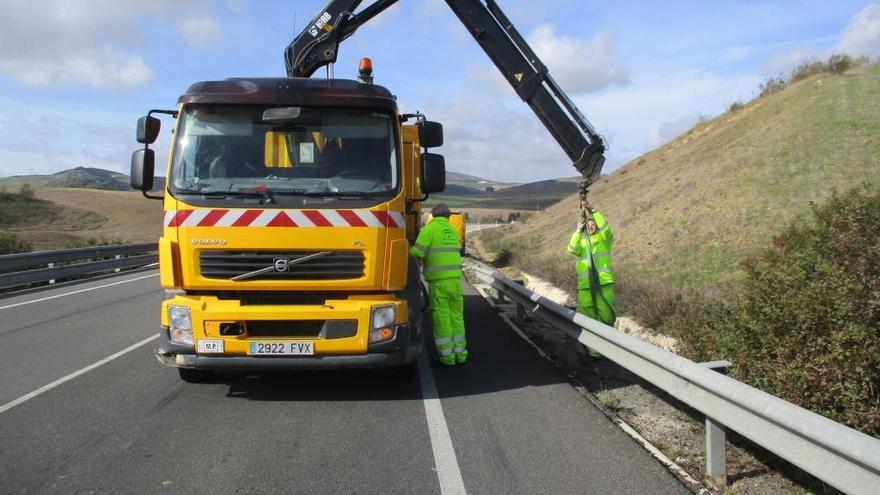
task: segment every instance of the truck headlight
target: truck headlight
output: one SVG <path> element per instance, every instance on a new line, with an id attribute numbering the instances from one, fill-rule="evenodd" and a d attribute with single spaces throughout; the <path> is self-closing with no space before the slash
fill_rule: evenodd
<path id="1" fill-rule="evenodd" d="M 372 308 L 371 315 L 371 325 L 368 342 L 371 344 L 386 341 L 392 339 L 395 335 L 394 323 L 396 319 L 396 306 L 377 306 Z"/>
<path id="2" fill-rule="evenodd" d="M 168 306 L 168 313 L 170 340 L 176 343 L 193 345 L 192 325 L 190 308 L 185 306 Z"/>

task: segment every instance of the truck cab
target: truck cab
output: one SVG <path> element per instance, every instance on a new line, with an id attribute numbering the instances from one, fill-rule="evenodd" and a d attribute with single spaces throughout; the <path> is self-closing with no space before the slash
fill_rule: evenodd
<path id="1" fill-rule="evenodd" d="M 160 280 L 167 293 L 161 308 L 161 344 L 156 353 L 162 363 L 179 368 L 182 380 L 201 381 L 218 369 L 333 368 L 411 367 L 422 349 L 421 319 L 423 306 L 417 265 L 407 252 L 417 233 L 421 199 L 446 187 L 443 157 L 425 150 L 442 143 L 442 126 L 421 119 L 405 125 L 391 93 L 381 86 L 343 79 L 269 78 L 196 82 L 181 96 L 175 111 L 159 111 L 176 117 L 164 191 L 163 233 L 159 241 Z M 150 114 L 139 121 L 138 140 L 146 145 L 132 156 L 132 187 L 148 192 L 153 181 L 153 155 L 148 146 L 158 132 L 158 120 Z"/>

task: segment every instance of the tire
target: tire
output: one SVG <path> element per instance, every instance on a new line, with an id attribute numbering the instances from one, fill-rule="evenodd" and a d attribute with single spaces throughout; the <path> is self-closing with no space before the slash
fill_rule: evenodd
<path id="1" fill-rule="evenodd" d="M 209 370 L 186 368 L 178 368 L 179 376 L 182 381 L 189 383 L 206 383 L 211 381 L 214 376 L 213 371 Z"/>

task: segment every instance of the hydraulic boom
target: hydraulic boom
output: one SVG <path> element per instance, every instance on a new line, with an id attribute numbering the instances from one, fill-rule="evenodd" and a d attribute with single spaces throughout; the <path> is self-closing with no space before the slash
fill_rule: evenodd
<path id="1" fill-rule="evenodd" d="M 605 146 L 602 138 L 550 75 L 548 70 L 503 12 L 494 0 L 446 0 L 447 4 L 514 89 L 523 101 L 527 103 L 572 161 L 574 166 L 585 178 L 586 186 L 598 179 L 605 160 L 604 156 Z M 353 13 L 363 0 L 330 0 L 326 5 L 284 51 L 288 77 L 309 77 L 318 69 L 334 62 L 338 55 L 339 44 L 354 33 L 359 27 L 398 1 L 396 0 L 378 0 L 357 13 Z"/>

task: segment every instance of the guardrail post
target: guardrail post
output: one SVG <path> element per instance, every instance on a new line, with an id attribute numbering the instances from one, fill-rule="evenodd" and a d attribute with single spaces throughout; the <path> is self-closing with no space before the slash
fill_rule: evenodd
<path id="1" fill-rule="evenodd" d="M 711 418 L 705 417 L 706 444 L 706 470 L 707 474 L 719 487 L 723 487 L 727 486 L 726 470 L 726 430 L 721 424 L 714 422 Z"/>
<path id="2" fill-rule="evenodd" d="M 121 259 L 122 257 L 122 255 L 118 254 L 116 256 L 115 254 L 115 259 Z M 121 268 L 116 268 L 114 271 L 114 273 L 119 273 L 121 270 Z"/>
<path id="3" fill-rule="evenodd" d="M 50 262 L 49 264 L 48 262 L 48 268 L 54 268 L 55 263 Z M 50 284 L 54 284 L 55 283 L 55 279 L 49 279 L 48 283 Z"/>
<path id="4" fill-rule="evenodd" d="M 528 319 L 528 313 L 524 305 L 519 302 L 515 302 L 515 320 L 519 323 L 525 323 Z M 524 286 L 524 281 L 519 279 L 513 280 L 518 284 Z"/>

